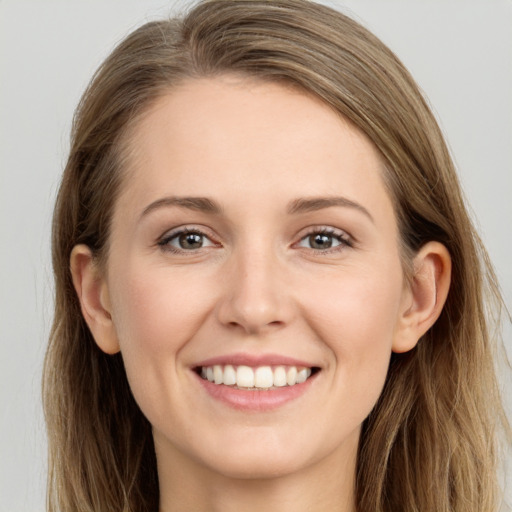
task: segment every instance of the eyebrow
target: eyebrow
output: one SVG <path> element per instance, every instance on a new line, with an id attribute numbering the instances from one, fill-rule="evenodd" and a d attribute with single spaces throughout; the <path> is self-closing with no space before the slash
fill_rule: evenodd
<path id="1" fill-rule="evenodd" d="M 183 197 L 171 196 L 159 199 L 153 202 L 146 207 L 141 214 L 141 218 L 158 209 L 165 207 L 177 207 L 213 214 L 219 214 L 223 211 L 217 203 L 208 198 L 202 197 Z"/>
<path id="2" fill-rule="evenodd" d="M 367 209 L 360 204 L 350 199 L 338 196 L 301 198 L 292 201 L 287 208 L 287 213 L 291 215 L 316 211 L 332 207 L 339 207 L 352 208 L 364 214 L 370 220 L 374 223 L 374 218 Z M 158 209 L 165 207 L 178 207 L 195 211 L 218 215 L 222 213 L 222 209 L 218 203 L 206 197 L 191 197 L 171 196 L 159 199 L 153 202 L 146 207 L 141 214 L 141 218 Z"/>
<path id="3" fill-rule="evenodd" d="M 355 209 L 363 214 L 373 223 L 375 223 L 374 218 L 366 208 L 360 204 L 347 198 L 338 196 L 330 196 L 328 197 L 321 197 L 303 198 L 297 199 L 291 202 L 288 208 L 288 213 L 291 214 L 303 213 L 321 210 L 332 207 L 342 207 Z"/>

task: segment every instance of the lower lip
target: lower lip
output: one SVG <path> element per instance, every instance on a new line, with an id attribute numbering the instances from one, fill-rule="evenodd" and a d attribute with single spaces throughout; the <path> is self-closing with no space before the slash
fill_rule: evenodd
<path id="1" fill-rule="evenodd" d="M 258 412 L 269 411 L 277 409 L 292 401 L 297 399 L 304 395 L 308 390 L 318 374 L 315 374 L 302 383 L 284 387 L 266 390 L 250 390 L 236 389 L 232 387 L 220 384 L 220 386 L 202 378 L 196 374 L 196 376 L 205 391 L 213 398 L 225 404 L 234 409 Z"/>

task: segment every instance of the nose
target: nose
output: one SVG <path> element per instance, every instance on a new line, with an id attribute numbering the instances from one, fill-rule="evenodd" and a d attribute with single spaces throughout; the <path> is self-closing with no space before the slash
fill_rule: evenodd
<path id="1" fill-rule="evenodd" d="M 218 304 L 217 312 L 219 321 L 224 325 L 232 329 L 237 329 L 249 335 L 261 334 L 271 330 L 282 328 L 292 320 L 293 310 L 289 286 L 286 282 L 285 270 L 278 258 L 267 251 L 257 251 L 247 251 L 232 258 L 222 284 L 222 297 Z"/>

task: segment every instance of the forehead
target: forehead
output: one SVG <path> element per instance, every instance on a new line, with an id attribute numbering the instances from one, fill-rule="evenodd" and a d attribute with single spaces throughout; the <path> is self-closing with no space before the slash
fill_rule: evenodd
<path id="1" fill-rule="evenodd" d="M 263 82 L 237 76 L 227 76 L 190 80 L 174 88 L 154 102 L 141 119 L 132 127 L 126 140 L 126 172 L 122 196 L 133 195 L 134 191 L 141 202 L 150 202 L 159 194 L 205 195 L 226 194 L 229 189 L 242 196 L 262 194 L 278 201 L 286 196 L 323 195 L 330 192 L 357 195 L 360 200 L 373 201 L 376 195 L 385 196 L 390 201 L 383 182 L 383 166 L 377 149 L 363 134 L 319 99 L 296 88 L 284 84 Z"/>

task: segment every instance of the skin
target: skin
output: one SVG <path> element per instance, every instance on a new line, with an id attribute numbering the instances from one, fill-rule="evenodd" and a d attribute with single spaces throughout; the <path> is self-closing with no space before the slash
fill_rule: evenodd
<path id="1" fill-rule="evenodd" d="M 98 344 L 106 353 L 122 352 L 130 385 L 136 400 L 153 427 L 161 491 L 161 511 L 236 510 L 353 511 L 356 457 L 360 428 L 382 391 L 391 353 L 411 350 L 439 315 L 449 288 L 450 256 L 442 245 L 432 242 L 423 247 L 413 262 L 415 273 L 409 286 L 404 278 L 394 206 L 383 182 L 380 155 L 368 139 L 317 99 L 282 85 L 256 82 L 235 76 L 191 80 L 159 99 L 130 133 L 129 168 L 114 213 L 107 268 L 97 269 L 86 246 L 76 246 L 71 256 L 71 268 L 84 315 Z M 305 393 L 275 410 L 261 412 L 236 410 L 206 394 L 192 368 L 205 359 L 233 353 L 284 355 L 307 361 L 320 370 Z M 206 197 L 220 209 L 217 213 L 160 200 L 172 197 Z M 181 249 L 175 233 L 184 227 L 204 233 L 201 248 Z M 344 203 L 291 210 L 299 199 L 343 197 Z M 310 234 L 326 232 L 329 249 L 314 247 Z"/>

